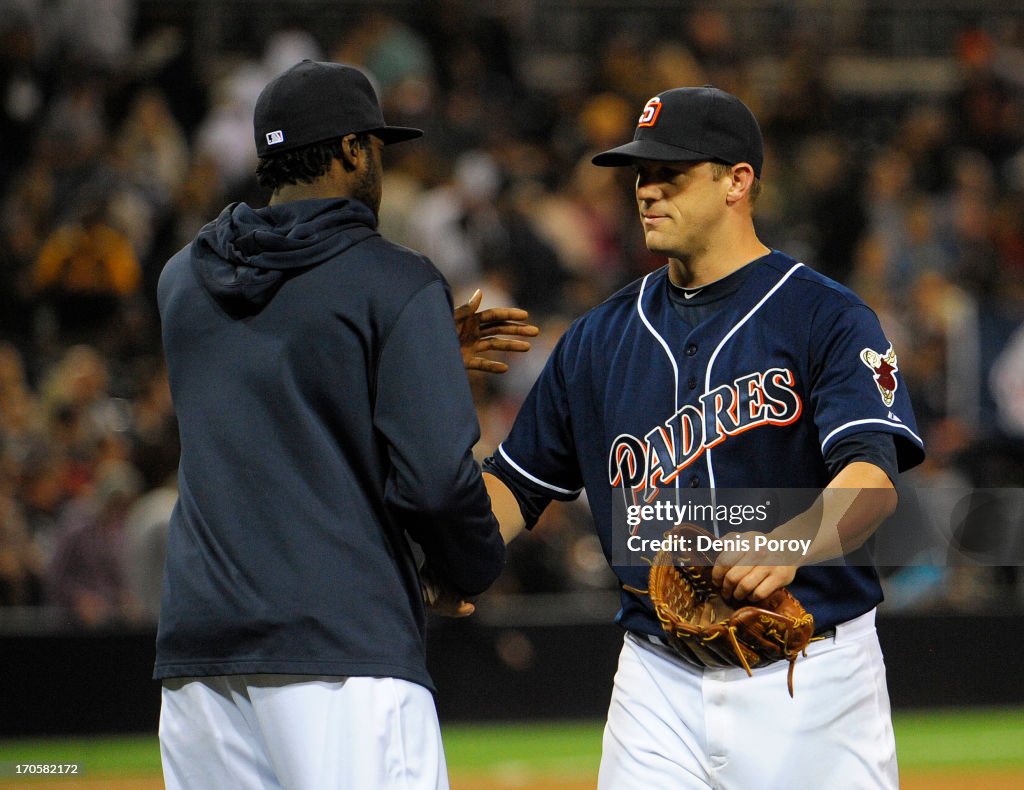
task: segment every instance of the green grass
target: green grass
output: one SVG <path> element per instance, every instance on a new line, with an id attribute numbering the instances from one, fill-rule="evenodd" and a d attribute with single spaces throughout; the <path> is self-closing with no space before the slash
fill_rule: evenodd
<path id="1" fill-rule="evenodd" d="M 450 770 L 454 773 L 470 773 L 489 772 L 499 769 L 505 776 L 518 772 L 531 775 L 566 776 L 595 770 L 600 758 L 603 722 L 579 723 L 490 724 L 482 725 L 450 725 L 443 728 L 446 757 Z"/>
<path id="2" fill-rule="evenodd" d="M 133 776 L 158 775 L 161 769 L 158 743 L 155 736 L 141 735 L 135 736 L 0 740 L 0 777 L 12 775 L 16 763 L 74 763 L 80 765 L 84 776 L 95 774 Z"/>
<path id="3" fill-rule="evenodd" d="M 938 712 L 904 713 L 896 716 L 894 721 L 900 766 L 904 769 L 979 768 L 1024 768 L 1024 708 L 948 710 Z"/>
<path id="4" fill-rule="evenodd" d="M 581 772 L 592 772 L 599 761 L 602 726 L 600 722 L 568 723 L 448 725 L 443 730 L 449 767 L 453 773 L 482 773 L 500 770 L 505 776 L 518 770 L 529 775 L 569 776 Z M 897 714 L 894 721 L 901 768 L 915 770 L 959 768 L 1024 769 L 1024 708 L 950 710 Z M 160 772 L 159 750 L 155 736 L 9 740 L 0 742 L 0 777 L 20 762 L 79 763 L 87 775 L 156 775 Z"/>

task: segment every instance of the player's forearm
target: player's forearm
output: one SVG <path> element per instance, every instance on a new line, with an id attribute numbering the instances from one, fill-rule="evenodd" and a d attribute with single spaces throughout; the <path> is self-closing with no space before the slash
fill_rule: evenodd
<path id="1" fill-rule="evenodd" d="M 525 520 L 522 514 L 519 504 L 511 490 L 496 476 L 485 472 L 483 476 L 488 493 L 490 497 L 492 511 L 499 524 L 502 537 L 507 545 L 525 529 Z"/>
<path id="2" fill-rule="evenodd" d="M 864 462 L 854 462 L 845 467 L 833 480 L 809 510 L 773 531 L 772 537 L 812 540 L 809 547 L 799 559 L 801 564 L 811 564 L 846 555 L 860 547 L 894 511 L 897 503 L 897 494 L 885 472 L 875 465 Z"/>

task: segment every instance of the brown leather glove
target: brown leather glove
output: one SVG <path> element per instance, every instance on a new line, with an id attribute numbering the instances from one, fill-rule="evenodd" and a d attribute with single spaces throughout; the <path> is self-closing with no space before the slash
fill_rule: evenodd
<path id="1" fill-rule="evenodd" d="M 688 549 L 662 550 L 656 555 L 650 572 L 648 592 L 671 647 L 689 661 L 712 667 L 743 667 L 750 676 L 752 668 L 784 660 L 790 663 L 788 678 L 789 694 L 793 697 L 793 669 L 798 656 L 809 645 L 814 629 L 813 617 L 784 586 L 756 605 L 723 598 L 713 582 L 711 572 L 718 552 L 697 551 L 697 536 L 715 537 L 694 524 L 680 524 L 665 533 L 666 537 L 675 537 L 677 546 L 687 545 Z"/>

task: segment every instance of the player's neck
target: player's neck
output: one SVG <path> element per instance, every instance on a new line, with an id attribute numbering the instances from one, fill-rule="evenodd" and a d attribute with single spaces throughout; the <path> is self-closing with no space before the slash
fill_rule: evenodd
<path id="1" fill-rule="evenodd" d="M 674 285 L 688 289 L 699 288 L 720 280 L 751 262 L 769 253 L 771 250 L 754 237 L 751 242 L 737 247 L 730 247 L 718 255 L 708 251 L 701 255 L 684 258 L 669 258 L 669 278 Z"/>
<path id="2" fill-rule="evenodd" d="M 335 158 L 328 172 L 310 182 L 302 182 L 279 185 L 272 194 L 269 200 L 269 205 L 277 205 L 288 202 L 303 200 L 344 198 L 352 196 L 354 176 L 344 169 L 339 161 Z"/>

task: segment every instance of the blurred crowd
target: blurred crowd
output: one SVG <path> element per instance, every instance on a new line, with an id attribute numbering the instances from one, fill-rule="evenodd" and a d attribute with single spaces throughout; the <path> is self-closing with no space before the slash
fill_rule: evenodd
<path id="1" fill-rule="evenodd" d="M 770 58 L 750 56 L 725 4 L 693 5 L 655 30 L 610 27 L 592 48 L 566 42 L 574 59 L 544 58 L 524 35 L 522 2 L 516 15 L 466 2 L 425 2 L 394 13 L 346 10 L 344 24 L 282 19 L 260 40 L 216 51 L 198 49 L 190 24 L 134 0 L 0 0 L 0 602 L 3 607 L 45 606 L 65 620 L 87 625 L 151 621 L 156 615 L 167 520 L 175 499 L 177 431 L 161 354 L 154 290 L 164 262 L 230 201 L 265 202 L 254 176 L 251 110 L 265 81 L 304 57 L 361 65 L 377 84 L 389 123 L 424 127 L 425 139 L 387 149 L 381 231 L 395 240 L 425 252 L 449 278 L 458 304 L 481 286 L 486 303 L 523 305 L 544 331 L 534 350 L 502 377 L 473 376 L 482 427 L 481 459 L 500 442 L 551 347 L 571 320 L 634 278 L 663 264 L 643 248 L 628 172 L 589 165 L 591 154 L 630 139 L 639 107 L 661 88 L 711 83 L 742 96 L 761 120 L 769 149 L 756 221 L 763 240 L 856 289 L 877 312 L 896 347 L 929 453 L 927 463 L 904 478 L 906 486 L 1024 487 L 1024 19 L 1009 14 L 965 23 L 939 54 L 956 77 L 946 90 L 894 96 L 890 90 L 843 95 L 829 78 L 828 40 L 797 18 Z M 613 584 L 582 503 L 549 507 L 542 528 L 511 546 L 509 568 L 496 591 L 507 593 L 601 589 Z M 928 565 L 886 569 L 892 607 L 969 607 L 1022 598 L 1017 568 L 953 570 Z"/>

